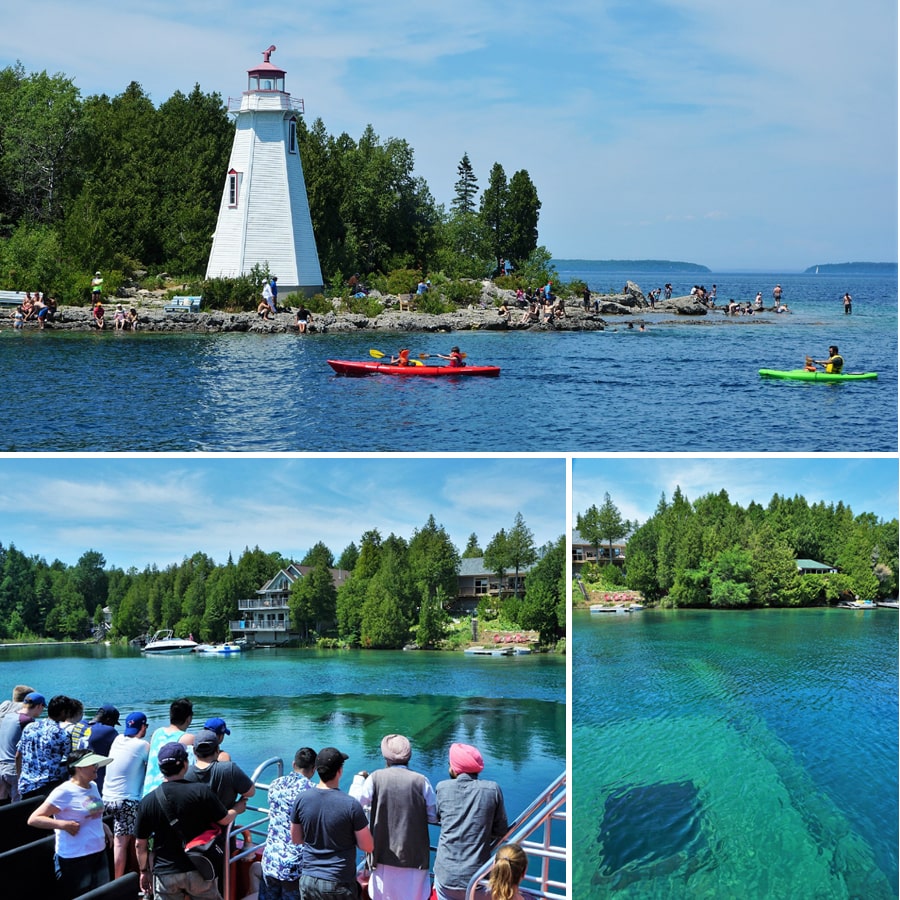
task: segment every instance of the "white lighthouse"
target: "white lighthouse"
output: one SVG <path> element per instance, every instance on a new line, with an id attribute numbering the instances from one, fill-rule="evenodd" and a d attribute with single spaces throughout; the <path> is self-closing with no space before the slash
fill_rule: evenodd
<path id="1" fill-rule="evenodd" d="M 303 100 L 294 100 L 284 89 L 284 72 L 269 61 L 275 45 L 263 52 L 264 62 L 248 71 L 248 88 L 239 100 L 229 98 L 228 111 L 236 115 L 236 129 L 206 276 L 210 278 L 235 277 L 249 273 L 255 265 L 268 266 L 270 274 L 277 277 L 280 297 L 294 290 L 309 295 L 322 291 L 323 281 L 315 242 L 297 136 L 297 119 L 303 112 Z"/>

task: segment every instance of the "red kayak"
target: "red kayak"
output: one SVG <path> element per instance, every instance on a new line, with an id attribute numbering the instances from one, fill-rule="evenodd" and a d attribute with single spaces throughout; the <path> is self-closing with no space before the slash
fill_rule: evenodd
<path id="1" fill-rule="evenodd" d="M 480 376 L 495 377 L 500 375 L 500 368 L 496 366 L 435 366 L 419 365 L 401 366 L 386 364 L 375 361 L 362 361 L 328 360 L 329 364 L 337 374 L 349 376 L 363 376 L 379 374 L 405 377 L 466 376 Z"/>

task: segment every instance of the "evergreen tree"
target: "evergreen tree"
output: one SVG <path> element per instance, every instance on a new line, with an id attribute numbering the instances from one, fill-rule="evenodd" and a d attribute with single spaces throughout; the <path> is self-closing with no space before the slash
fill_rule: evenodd
<path id="1" fill-rule="evenodd" d="M 331 568 L 335 567 L 333 554 L 323 542 L 319 541 L 311 548 L 307 552 L 299 564 L 305 566 L 315 566 L 321 563 L 327 568 Z"/>
<path id="2" fill-rule="evenodd" d="M 507 541 L 510 563 L 515 572 L 515 597 L 519 596 L 520 581 L 519 576 L 520 571 L 531 565 L 539 557 L 535 546 L 533 533 L 527 526 L 521 513 L 517 512 L 514 523 L 507 536 Z"/>
<path id="3" fill-rule="evenodd" d="M 506 573 L 513 565 L 508 536 L 505 529 L 501 529 L 491 540 L 486 547 L 484 555 L 484 564 L 489 571 L 497 575 L 501 597 L 503 592 L 503 585 Z"/>
<path id="4" fill-rule="evenodd" d="M 342 552 L 336 563 L 336 568 L 349 572 L 353 570 L 359 556 L 359 550 L 354 542 L 351 542 Z"/>
<path id="5" fill-rule="evenodd" d="M 478 191 L 477 179 L 467 153 L 464 154 L 457 168 L 458 179 L 454 187 L 455 195 L 450 207 L 456 212 L 465 215 L 473 214 L 476 209 L 475 201 Z"/>
<path id="6" fill-rule="evenodd" d="M 511 226 L 508 207 L 509 199 L 509 188 L 504 170 L 500 163 L 495 163 L 491 170 L 488 185 L 482 195 L 479 210 L 479 217 L 485 238 L 488 252 L 499 270 L 500 260 L 507 255 L 511 239 Z"/>
<path id="7" fill-rule="evenodd" d="M 428 605 L 439 592 L 446 597 L 455 597 L 457 590 L 457 582 L 460 560 L 458 552 L 452 543 L 443 526 L 438 526 L 432 514 L 421 529 L 417 529 L 409 543 L 408 554 L 410 573 L 417 590 L 423 606 Z"/>
<path id="8" fill-rule="evenodd" d="M 526 629 L 537 629 L 540 633 L 540 641 L 543 646 L 553 644 L 564 630 L 560 628 L 560 622 L 565 622 L 563 609 L 565 596 L 564 587 L 566 564 L 566 546 L 564 537 L 560 537 L 553 546 L 535 565 L 528 575 L 525 595 L 520 605 L 519 618 L 520 624 Z M 560 612 L 564 617 L 560 620 Z"/>
<path id="9" fill-rule="evenodd" d="M 312 630 L 321 631 L 331 626 L 335 620 L 337 608 L 337 593 L 329 567 L 323 557 L 315 562 L 312 572 L 294 582 L 289 595 L 289 604 L 292 626 L 302 633 L 304 639 L 308 639 Z"/>
<path id="10" fill-rule="evenodd" d="M 524 263 L 538 246 L 538 222 L 541 205 L 535 186 L 526 170 L 519 170 L 510 178 L 507 211 L 509 227 L 509 239 L 506 253 L 508 258 L 514 260 L 517 267 Z"/>
<path id="11" fill-rule="evenodd" d="M 484 551 L 480 548 L 477 536 L 473 531 L 468 538 L 467 544 L 462 554 L 462 558 L 482 558 Z"/>

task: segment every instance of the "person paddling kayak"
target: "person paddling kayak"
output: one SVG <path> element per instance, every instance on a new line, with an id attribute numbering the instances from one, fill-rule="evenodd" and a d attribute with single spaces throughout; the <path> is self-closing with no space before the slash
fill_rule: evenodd
<path id="1" fill-rule="evenodd" d="M 825 372 L 829 374 L 841 374 L 844 362 L 843 358 L 840 356 L 837 345 L 832 345 L 828 347 L 829 357 L 827 360 L 815 360 L 806 356 L 806 371 L 815 371 L 817 365 L 821 365 L 825 367 Z"/>
<path id="2" fill-rule="evenodd" d="M 408 366 L 412 364 L 409 359 L 410 349 L 404 348 L 399 350 L 397 357 L 392 356 L 390 362 L 391 365 Z"/>
<path id="3" fill-rule="evenodd" d="M 438 357 L 449 361 L 449 365 L 452 367 L 462 367 L 466 365 L 465 360 L 466 355 L 460 352 L 460 348 L 457 346 L 452 347 L 449 355 L 437 354 Z"/>

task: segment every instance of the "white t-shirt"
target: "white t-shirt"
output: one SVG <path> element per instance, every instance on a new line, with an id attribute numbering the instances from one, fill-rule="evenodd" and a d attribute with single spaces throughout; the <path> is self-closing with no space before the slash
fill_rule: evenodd
<path id="1" fill-rule="evenodd" d="M 89 855 L 105 849 L 105 835 L 102 819 L 104 808 L 95 782 L 91 782 L 88 788 L 83 788 L 70 780 L 55 788 L 48 796 L 46 801 L 59 810 L 54 816 L 58 819 L 76 821 L 81 825 L 76 835 L 72 835 L 62 829 L 55 829 L 56 853 L 62 858 L 74 858 Z"/>
<path id="2" fill-rule="evenodd" d="M 147 741 L 119 734 L 112 743 L 109 754 L 113 761 L 106 766 L 102 795 L 104 802 L 141 799 L 150 746 Z"/>

